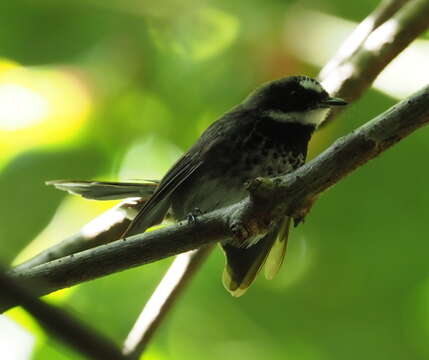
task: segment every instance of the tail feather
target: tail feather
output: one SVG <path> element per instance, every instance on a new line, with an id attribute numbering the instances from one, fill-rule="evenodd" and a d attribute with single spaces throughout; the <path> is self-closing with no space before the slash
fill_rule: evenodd
<path id="1" fill-rule="evenodd" d="M 269 257 L 271 261 L 266 271 L 267 278 L 271 279 L 278 271 L 283 261 L 287 242 L 287 235 L 290 221 L 288 218 L 280 223 L 259 241 L 255 244 L 247 248 L 241 248 L 228 244 L 221 244 L 226 256 L 226 264 L 223 275 L 223 282 L 226 289 L 234 296 L 238 297 L 244 294 L 250 286 Z"/>
<path id="2" fill-rule="evenodd" d="M 139 197 L 143 199 L 149 199 L 159 184 L 159 181 L 149 180 L 141 183 L 121 182 L 107 182 L 63 180 L 55 180 L 46 182 L 47 185 L 53 185 L 58 189 L 66 191 L 72 194 L 79 195 L 87 199 L 100 200 L 113 200 L 134 197 Z"/>
<path id="3" fill-rule="evenodd" d="M 277 229 L 276 233 L 275 240 L 268 254 L 264 268 L 265 277 L 270 280 L 276 276 L 280 269 L 284 261 L 285 256 L 286 252 L 290 223 L 291 223 L 291 218 L 287 217 L 276 227 Z"/>

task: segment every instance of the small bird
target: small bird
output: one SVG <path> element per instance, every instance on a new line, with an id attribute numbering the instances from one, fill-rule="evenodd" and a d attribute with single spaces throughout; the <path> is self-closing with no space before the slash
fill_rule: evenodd
<path id="1" fill-rule="evenodd" d="M 244 183 L 257 177 L 272 177 L 287 174 L 302 165 L 306 159 L 308 143 L 314 131 L 325 119 L 331 107 L 347 105 L 343 99 L 331 97 L 318 81 L 306 76 L 290 76 L 266 83 L 255 90 L 241 103 L 225 114 L 206 129 L 194 145 L 176 162 L 159 183 L 149 182 L 144 184 L 65 181 L 54 181 L 49 183 L 61 189 L 89 198 L 98 199 L 147 196 L 148 200 L 131 223 L 123 236 L 128 236 L 144 232 L 148 228 L 163 221 L 169 211 L 177 221 L 185 219 L 197 209 L 203 213 L 234 204 L 246 197 L 247 193 Z M 270 279 L 276 275 L 283 262 L 286 249 L 289 227 L 291 221 L 290 217 L 286 217 L 271 228 L 267 234 L 256 242 L 237 244 L 231 240 L 221 244 L 226 256 L 226 264 L 223 276 L 223 282 L 227 290 L 234 296 L 241 296 L 249 287 L 264 264 L 266 277 Z"/>

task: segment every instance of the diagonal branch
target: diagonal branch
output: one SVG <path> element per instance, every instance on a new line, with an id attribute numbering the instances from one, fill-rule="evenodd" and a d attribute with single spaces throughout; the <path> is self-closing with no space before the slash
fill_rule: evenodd
<path id="1" fill-rule="evenodd" d="M 340 61 L 336 67 L 330 70 L 330 66 L 321 71 L 321 77 L 322 83 L 328 92 L 337 95 L 350 101 L 359 98 L 362 94 L 372 83 L 384 68 L 417 37 L 429 27 L 429 0 L 415 0 L 408 1 L 389 19 L 374 29 L 368 36 L 364 36 L 360 47 L 352 53 L 348 59 Z M 324 124 L 328 124 L 332 119 L 332 115 L 337 113 L 333 111 Z M 340 54 L 335 56 L 341 58 L 341 49 Z"/>
<path id="2" fill-rule="evenodd" d="M 43 284 L 38 290 L 39 296 L 56 290 L 129 268 L 155 261 L 212 243 L 235 237 L 246 237 L 261 233 L 266 231 L 272 218 L 284 213 L 295 214 L 303 210 L 304 204 L 333 185 L 365 163 L 429 122 L 429 85 L 407 99 L 402 101 L 374 119 L 336 142 L 320 155 L 294 172 L 282 177 L 256 182 L 260 186 L 253 186 L 249 197 L 237 204 L 201 216 L 195 225 L 186 222 L 121 240 L 47 263 L 27 270 L 9 272 L 12 277 L 21 281 Z M 11 302 L 1 308 L 4 310 L 18 304 Z"/>
<path id="3" fill-rule="evenodd" d="M 16 266 L 13 270 L 24 270 L 53 260 L 117 240 L 119 239 L 126 229 L 134 216 L 143 205 L 147 199 L 127 199 L 103 213 L 82 227 L 80 231 L 41 252 L 32 258 Z"/>
<path id="4" fill-rule="evenodd" d="M 387 21 L 410 0 L 383 0 L 372 13 L 367 16 L 355 29 L 350 36 L 346 39 L 337 52 L 323 68 L 320 73 L 320 78 L 325 79 L 330 76 L 331 72 L 335 73 L 340 66 L 349 62 L 356 53 L 361 52 L 364 47 L 364 43 L 374 30 Z"/>

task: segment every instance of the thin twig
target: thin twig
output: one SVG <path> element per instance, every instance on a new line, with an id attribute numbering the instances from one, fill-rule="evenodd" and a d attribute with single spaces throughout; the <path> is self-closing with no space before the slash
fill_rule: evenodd
<path id="1" fill-rule="evenodd" d="M 197 223 L 190 224 L 186 222 L 121 240 L 47 263 L 24 271 L 11 271 L 11 276 L 22 281 L 36 281 L 45 285 L 38 288 L 38 296 L 72 285 L 129 268 L 155 261 L 235 236 L 250 236 L 266 231 L 269 225 L 268 219 L 278 215 L 280 209 L 291 215 L 300 210 L 303 203 L 326 190 L 359 167 L 411 133 L 429 122 L 429 85 L 409 98 L 399 103 L 363 126 L 337 141 L 319 156 L 290 174 L 275 179 L 266 186 L 265 182 L 257 191 L 266 206 L 254 206 L 251 196 L 235 205 L 200 216 Z M 9 307 L 17 304 L 10 302 Z M 246 229 L 247 234 L 239 230 Z"/>
<path id="2" fill-rule="evenodd" d="M 108 339 L 100 335 L 95 331 L 84 325 L 63 310 L 48 304 L 38 299 L 33 296 L 13 279 L 1 272 L 0 273 L 0 287 L 2 290 L 0 293 L 0 304 L 14 303 L 18 303 L 28 312 L 35 317 L 44 329 L 48 332 L 90 359 L 105 360 L 118 360 L 126 358 L 121 353 L 118 347 Z"/>
<path id="3" fill-rule="evenodd" d="M 141 354 L 168 313 L 175 304 L 193 277 L 209 255 L 213 249 L 213 245 L 208 245 L 195 250 L 178 255 L 170 267 L 144 307 L 137 320 L 124 343 L 123 353 L 131 359 L 138 359 Z"/>

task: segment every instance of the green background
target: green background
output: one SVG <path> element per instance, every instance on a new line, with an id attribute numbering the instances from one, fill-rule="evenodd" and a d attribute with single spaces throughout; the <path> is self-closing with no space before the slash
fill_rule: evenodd
<path id="1" fill-rule="evenodd" d="M 300 9 L 315 10 L 354 22 L 362 20 L 376 5 L 375 1 L 233 1 L 162 0 L 155 2 L 129 0 L 21 1 L 0 1 L 0 89 L 8 80 L 1 77 L 11 67 L 16 74 L 12 77 L 45 94 L 59 109 L 20 128 L 2 126 L 5 116 L 0 118 L 0 262 L 11 263 L 19 254 L 22 259 L 63 238 L 112 205 L 77 199 L 43 185 L 44 180 L 64 178 L 110 180 L 160 177 L 180 154 L 188 148 L 211 122 L 238 102 L 253 88 L 262 82 L 287 75 L 301 73 L 317 76 L 313 59 L 298 59 L 287 45 L 285 25 Z M 261 276 L 244 298 L 232 298 L 223 288 L 220 279 L 224 261 L 222 253 L 215 250 L 144 354 L 146 359 L 288 359 L 295 360 L 428 359 L 429 353 L 428 202 L 426 154 L 429 150 L 429 130 L 423 129 L 351 175 L 321 196 L 304 225 L 292 231 L 286 263 L 276 280 L 268 281 Z M 140 310 L 172 260 L 166 260 L 80 285 L 49 297 L 119 343 L 124 339 Z M 398 101 L 373 89 L 312 140 L 312 157 L 336 140 Z M 42 332 L 22 310 L 14 309 L 7 314 L 27 327 L 37 337 L 33 359 L 82 359 L 79 355 Z M 294 41 L 306 43 L 306 33 Z M 314 43 L 315 57 L 320 49 Z"/>

